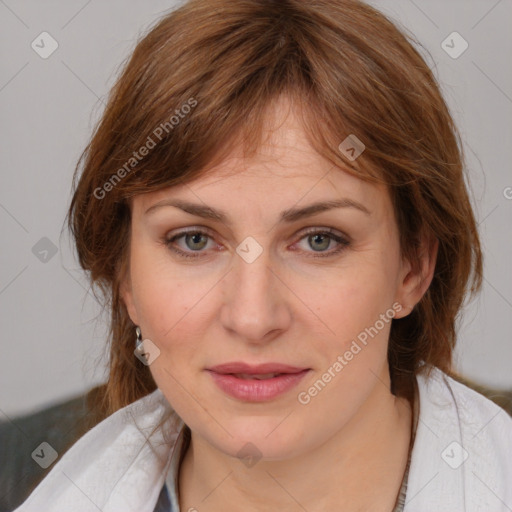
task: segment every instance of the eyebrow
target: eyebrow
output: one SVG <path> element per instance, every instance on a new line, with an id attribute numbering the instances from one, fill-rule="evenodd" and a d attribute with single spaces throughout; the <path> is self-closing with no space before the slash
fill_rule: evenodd
<path id="1" fill-rule="evenodd" d="M 307 206 L 299 208 L 292 208 L 282 211 L 280 217 L 280 221 L 289 223 L 326 211 L 337 208 L 354 208 L 368 215 L 372 214 L 363 204 L 347 198 L 337 200 L 316 202 Z M 145 211 L 144 216 L 152 213 L 161 207 L 170 206 L 176 207 L 189 214 L 204 218 L 222 222 L 228 225 L 230 224 L 227 214 L 221 210 L 217 210 L 206 205 L 198 204 L 176 199 L 167 199 L 159 202 L 153 205 Z"/>

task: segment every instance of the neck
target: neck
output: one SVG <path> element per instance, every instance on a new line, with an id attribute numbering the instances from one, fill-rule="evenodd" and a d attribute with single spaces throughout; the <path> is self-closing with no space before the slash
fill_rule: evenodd
<path id="1" fill-rule="evenodd" d="M 222 510 L 226 512 L 242 510 L 249 512 L 267 510 L 295 511 L 301 508 L 320 512 L 337 509 L 342 502 L 346 512 L 365 510 L 389 512 L 393 510 L 400 488 L 407 463 L 411 438 L 412 414 L 411 404 L 405 399 L 397 398 L 389 392 L 389 386 L 378 381 L 373 391 L 359 411 L 342 429 L 320 446 L 291 459 L 269 461 L 262 459 L 251 467 L 246 467 L 241 461 L 218 450 L 203 438 L 192 432 L 190 443 L 180 468 L 179 483 L 180 509 L 185 511 L 197 509 L 203 512 Z"/>

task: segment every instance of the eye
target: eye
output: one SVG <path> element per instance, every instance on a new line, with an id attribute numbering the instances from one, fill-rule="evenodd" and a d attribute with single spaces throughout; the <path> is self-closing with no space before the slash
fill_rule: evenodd
<path id="1" fill-rule="evenodd" d="M 334 233 L 330 228 L 324 229 L 313 228 L 305 233 L 295 245 L 299 245 L 304 239 L 310 249 L 302 247 L 300 251 L 307 252 L 313 252 L 318 254 L 311 254 L 307 257 L 325 257 L 332 256 L 339 253 L 345 249 L 350 243 L 347 239 L 339 234 Z M 177 233 L 169 238 L 164 238 L 163 242 L 166 246 L 180 257 L 187 258 L 198 258 L 204 256 L 208 248 L 208 243 L 213 237 L 206 231 L 201 230 L 197 228 L 193 228 L 188 230 Z M 336 247 L 332 250 L 328 250 L 332 245 Z M 183 240 L 181 246 L 176 242 Z"/>
<path id="2" fill-rule="evenodd" d="M 164 240 L 165 244 L 174 252 L 183 257 L 190 258 L 195 258 L 200 257 L 203 250 L 207 245 L 210 238 L 209 233 L 196 229 L 185 231 L 183 231 L 171 237 Z M 178 248 L 176 246 L 176 241 L 182 239 L 186 247 Z M 190 254 L 193 253 L 200 253 L 198 254 Z"/>
<path id="3" fill-rule="evenodd" d="M 298 244 L 304 240 L 305 240 L 308 247 L 318 254 L 313 254 L 312 257 L 328 257 L 339 253 L 345 249 L 349 245 L 349 241 L 341 235 L 335 233 L 330 229 L 319 230 L 316 228 L 308 231 L 300 240 Z M 336 246 L 333 250 L 327 251 L 332 245 Z M 312 252 L 307 249 L 301 249 L 307 252 Z"/>

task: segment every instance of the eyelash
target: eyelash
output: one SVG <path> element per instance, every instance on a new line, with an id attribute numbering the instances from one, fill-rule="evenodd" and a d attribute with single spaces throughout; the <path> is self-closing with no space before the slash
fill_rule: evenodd
<path id="1" fill-rule="evenodd" d="M 322 229 L 313 228 L 303 233 L 299 241 L 312 235 L 326 235 L 339 244 L 339 246 L 334 250 L 327 252 L 318 252 L 318 253 L 307 257 L 320 258 L 324 258 L 333 256 L 338 254 L 351 244 L 346 238 L 345 238 L 332 232 L 332 229 Z M 211 235 L 207 232 L 196 228 L 192 228 L 178 233 L 169 238 L 165 237 L 162 241 L 168 248 L 181 257 L 191 259 L 202 258 L 202 251 L 193 251 L 197 254 L 193 254 L 180 250 L 173 246 L 174 242 L 188 234 L 196 234 L 205 235 L 211 239 Z"/>

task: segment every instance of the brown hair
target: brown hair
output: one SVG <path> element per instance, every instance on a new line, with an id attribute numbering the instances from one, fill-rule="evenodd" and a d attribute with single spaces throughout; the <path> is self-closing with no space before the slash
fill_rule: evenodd
<path id="1" fill-rule="evenodd" d="M 240 142 L 246 156 L 254 155 L 262 141 L 266 113 L 281 95 L 288 95 L 302 115 L 302 122 L 313 147 L 335 165 L 342 166 L 363 179 L 387 184 L 398 224 L 402 254 L 417 262 L 420 234 L 426 234 L 440 241 L 433 283 L 409 316 L 392 321 L 388 353 L 393 393 L 409 397 L 421 360 L 450 373 L 452 354 L 456 339 L 456 319 L 470 286 L 472 294 L 481 287 L 482 259 L 477 229 L 466 186 L 460 140 L 433 73 L 408 38 L 376 9 L 356 0 L 191 0 L 161 19 L 137 45 L 111 92 L 105 112 L 78 163 L 74 180 L 75 191 L 68 213 L 68 224 L 76 241 L 79 262 L 100 290 L 110 311 L 110 369 L 105 391 L 94 406 L 103 418 L 157 388 L 148 368 L 133 355 L 135 330 L 120 296 L 119 284 L 126 271 L 130 232 L 130 197 L 191 181 L 204 173 Z M 367 147 L 357 161 L 351 161 L 337 147 L 350 134 L 355 134 Z"/>

